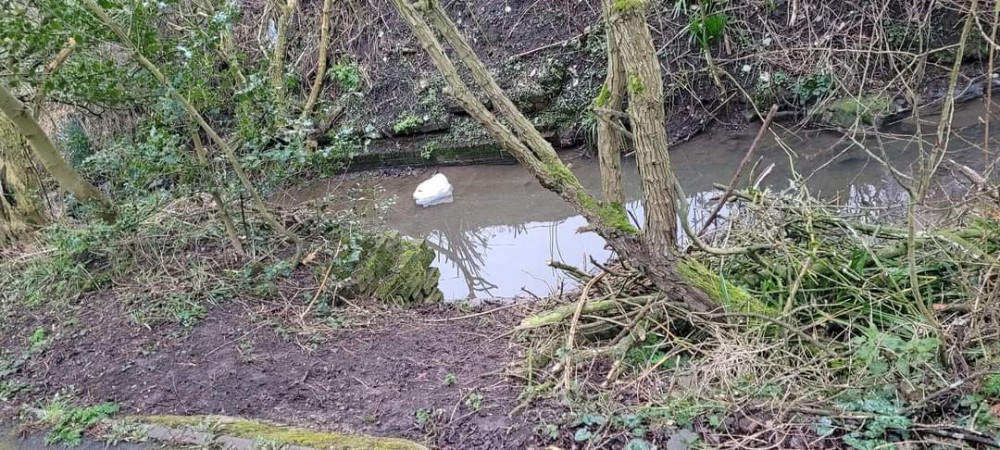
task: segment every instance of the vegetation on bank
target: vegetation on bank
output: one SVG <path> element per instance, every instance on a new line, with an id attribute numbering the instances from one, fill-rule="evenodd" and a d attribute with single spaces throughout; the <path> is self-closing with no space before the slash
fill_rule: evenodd
<path id="1" fill-rule="evenodd" d="M 545 398 L 561 399 L 571 415 L 556 423 L 538 423 L 539 440 L 648 448 L 677 439 L 733 448 L 765 443 L 798 447 L 815 441 L 860 448 L 881 448 L 915 440 L 998 445 L 1000 396 L 997 279 L 1000 236 L 988 130 L 982 170 L 948 163 L 974 187 L 964 202 L 948 205 L 964 214 L 937 218 L 926 201 L 955 134 L 950 121 L 954 105 L 974 82 L 963 78 L 994 37 L 998 21 L 984 2 L 916 6 L 903 2 L 863 6 L 862 11 L 706 1 L 675 3 L 605 0 L 591 27 L 562 46 L 600 58 L 603 69 L 581 75 L 574 66 L 550 59 L 527 72 L 514 61 L 497 72 L 479 56 L 467 32 L 440 3 L 395 1 L 391 33 L 425 49 L 439 73 L 419 91 L 426 101 L 407 102 L 380 124 L 365 115 L 382 103 L 373 88 L 374 62 L 339 49 L 327 57 L 331 21 L 358 13 L 325 6 L 314 18 L 324 31 L 315 45 L 294 37 L 295 0 L 279 6 L 266 18 L 233 2 L 74 2 L 58 0 L 0 0 L 1 124 L 0 165 L 3 260 L 0 264 L 0 326 L 6 329 L 31 311 L 70 324 L 74 311 L 105 295 L 139 330 L 165 326 L 187 331 L 225 304 L 279 297 L 296 308 L 296 317 L 282 317 L 282 325 L 344 327 L 337 308 L 361 296 L 404 305 L 441 301 L 428 247 L 381 231 L 377 221 L 385 206 L 374 192 L 354 192 L 295 208 L 272 208 L 263 194 L 305 178 L 337 174 L 376 140 L 435 129 L 448 97 L 460 103 L 463 127 L 446 125 L 451 137 L 492 139 L 577 210 L 619 255 L 593 274 L 565 267 L 583 286 L 580 295 L 524 319 L 514 336 L 526 349 L 510 375 L 524 382 L 524 409 Z M 904 224 L 890 224 L 815 200 L 800 179 L 782 191 L 722 186 L 726 215 L 710 233 L 691 231 L 683 195 L 673 177 L 666 148 L 676 137 L 665 113 L 700 101 L 702 95 L 717 109 L 730 105 L 759 113 L 772 106 L 835 124 L 875 163 L 887 165 L 877 128 L 893 118 L 940 113 L 931 133 L 919 134 L 915 167 L 885 167 L 907 196 Z M 593 128 L 607 202 L 588 192 L 560 160 L 543 128 L 565 126 Z M 32 388 L 20 370 L 51 344 L 46 329 L 14 330 L 0 361 L 0 398 L 27 398 Z M 116 405 L 76 406 L 59 397 L 39 406 L 53 442 L 74 444 L 86 430 L 117 411 Z M 800 41 L 817 42 L 800 22 L 832 24 L 845 17 L 844 29 L 827 29 L 826 43 L 783 51 L 767 51 L 779 37 L 745 26 L 759 16 L 768 24 L 779 18 Z M 640 229 L 623 210 L 621 199 L 621 152 L 634 150 L 642 178 L 646 217 Z M 650 20 L 667 18 L 691 39 L 676 62 L 689 68 L 663 74 Z M 528 72 L 529 87 L 509 93 L 501 89 L 496 73 Z M 753 65 L 724 49 L 735 41 L 741 51 L 763 54 Z M 291 56 L 294 51 L 323 55 L 305 70 Z M 433 140 L 419 150 L 428 161 L 447 152 Z M 848 39 L 859 30 L 875 30 L 862 50 Z M 482 409 L 483 393 L 473 391 L 463 402 L 473 412 Z M 419 409 L 414 420 L 430 429 L 438 413 Z M 983 78 L 992 78 L 993 48 L 988 46 Z M 945 81 L 932 94 L 917 92 L 933 78 Z M 908 7 L 919 9 L 908 22 L 893 17 Z M 29 335 L 27 348 L 15 347 L 17 333 Z M 686 240 L 676 242 L 678 215 Z M 804 61 L 811 67 L 793 72 L 791 64 Z M 587 89 L 566 89 L 585 77 Z M 745 421 L 768 421 L 766 431 Z M 246 38 L 259 31 L 258 49 Z M 959 33 L 941 33 L 943 21 Z"/>

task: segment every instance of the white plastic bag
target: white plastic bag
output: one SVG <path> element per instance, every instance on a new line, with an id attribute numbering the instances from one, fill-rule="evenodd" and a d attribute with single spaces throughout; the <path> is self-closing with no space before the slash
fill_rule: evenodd
<path id="1" fill-rule="evenodd" d="M 416 204 L 425 207 L 446 203 L 451 203 L 453 200 L 453 188 L 445 176 L 439 173 L 418 185 L 413 195 Z"/>

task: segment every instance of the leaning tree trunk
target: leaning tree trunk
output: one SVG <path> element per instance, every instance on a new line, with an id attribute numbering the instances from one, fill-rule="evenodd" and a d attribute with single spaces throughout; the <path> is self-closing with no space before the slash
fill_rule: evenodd
<path id="1" fill-rule="evenodd" d="M 644 272 L 670 300 L 693 311 L 714 310 L 719 306 L 693 283 L 677 272 L 677 255 L 675 250 L 653 251 L 649 239 L 644 239 L 629 221 L 622 205 L 611 202 L 599 202 L 583 188 L 578 179 L 559 158 L 551 146 L 501 89 L 455 25 L 446 15 L 438 0 L 393 0 L 393 4 L 440 72 L 451 93 L 468 114 L 483 125 L 489 134 L 534 175 L 541 185 L 556 193 L 587 219 L 591 230 L 602 236 L 621 258 Z M 667 190 L 652 197 L 661 200 L 666 197 L 667 204 L 657 203 L 650 205 L 656 212 L 650 219 L 667 221 L 670 225 L 654 224 L 654 231 L 665 226 L 675 230 L 676 217 L 663 215 L 674 210 L 669 201 L 672 191 L 669 164 L 663 164 L 663 152 L 644 155 L 639 164 L 654 164 L 658 167 L 642 170 L 648 177 L 643 178 L 644 190 L 656 190 L 658 186 L 667 186 Z M 495 108 L 497 115 L 487 109 L 466 84 L 435 34 L 435 30 L 448 42 L 476 85 Z M 647 129 L 643 142 L 648 150 L 653 133 Z M 645 107 L 636 111 L 653 115 L 655 108 Z M 662 128 L 663 110 L 660 102 L 660 124 Z M 655 61 L 655 52 L 648 55 Z M 654 92 L 662 92 L 661 86 Z"/>
<path id="2" fill-rule="evenodd" d="M 0 84 L 0 112 L 10 120 L 18 131 L 27 141 L 35 155 L 45 168 L 63 189 L 69 192 L 80 202 L 95 204 L 99 213 L 105 221 L 113 221 L 115 217 L 113 206 L 104 195 L 65 161 L 61 154 L 26 106 L 12 94 L 8 87 Z"/>
<path id="3" fill-rule="evenodd" d="M 627 86 L 629 98 L 628 106 L 645 208 L 645 239 L 654 259 L 669 258 L 676 253 L 677 219 L 675 204 L 675 179 L 670 165 L 663 99 L 662 74 L 646 19 L 646 0 L 616 1 L 606 11 L 611 14 L 607 18 L 617 49 L 621 50 L 621 57 L 627 77 Z"/>
<path id="4" fill-rule="evenodd" d="M 30 164 L 29 149 L 23 138 L 11 122 L 0 114 L 0 247 L 17 240 L 45 223 L 45 219 L 41 211 L 39 197 L 40 192 L 36 177 L 32 177 L 29 173 Z"/>

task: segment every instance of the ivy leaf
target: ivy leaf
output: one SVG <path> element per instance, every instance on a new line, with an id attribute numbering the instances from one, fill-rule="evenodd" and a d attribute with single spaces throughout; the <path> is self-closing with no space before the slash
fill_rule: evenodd
<path id="1" fill-rule="evenodd" d="M 642 439 L 632 439 L 625 445 L 624 450 L 655 450 L 654 446 L 648 442 Z"/>
<path id="2" fill-rule="evenodd" d="M 815 425 L 815 431 L 819 437 L 826 437 L 831 435 L 835 430 L 833 426 L 832 419 L 829 417 L 820 417 L 817 421 Z"/>
<path id="3" fill-rule="evenodd" d="M 577 442 L 583 442 L 587 441 L 593 437 L 592 433 L 589 429 L 585 428 L 579 428 L 574 435 L 574 440 Z"/>
<path id="4" fill-rule="evenodd" d="M 584 424 L 588 426 L 594 426 L 599 427 L 605 424 L 607 419 L 604 415 L 598 414 L 585 414 L 580 418 L 580 423 Z"/>

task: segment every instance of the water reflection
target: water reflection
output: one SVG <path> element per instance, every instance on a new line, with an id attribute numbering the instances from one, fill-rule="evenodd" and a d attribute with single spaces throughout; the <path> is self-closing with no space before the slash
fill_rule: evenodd
<path id="1" fill-rule="evenodd" d="M 454 186 L 455 203 L 426 208 L 415 206 L 410 197 L 415 186 L 435 172 L 431 171 L 412 177 L 382 179 L 386 195 L 395 195 L 399 200 L 387 216 L 388 225 L 411 237 L 424 238 L 437 252 L 436 266 L 442 271 L 441 288 L 448 299 L 542 296 L 558 291 L 572 281 L 546 264 L 551 259 L 586 268 L 591 257 L 600 262 L 611 256 L 603 241 L 593 233 L 576 233 L 586 222 L 556 195 L 540 187 L 533 177 L 518 166 L 471 166 L 440 168 Z M 860 214 L 875 208 L 897 207 L 900 211 L 908 197 L 886 168 L 870 155 L 876 153 L 902 172 L 908 172 L 917 152 L 913 124 L 901 124 L 892 131 L 900 138 L 877 140 L 860 136 L 849 138 L 834 133 L 781 131 L 764 139 L 756 152 L 753 167 L 743 178 L 752 181 L 770 168 L 761 185 L 782 190 L 792 185 L 807 186 L 812 193 Z M 736 134 L 704 135 L 671 150 L 671 159 L 690 206 L 688 218 L 697 230 L 708 214 L 717 191 L 712 184 L 728 182 L 757 131 L 749 130 Z M 981 126 L 976 125 L 981 108 L 964 108 L 956 113 L 956 123 L 968 125 L 959 130 L 949 149 L 949 157 L 972 167 L 982 167 L 982 155 L 975 144 L 982 136 Z M 599 167 L 596 160 L 563 155 L 583 185 L 591 192 L 600 193 Z M 624 181 L 629 211 L 641 222 L 643 216 L 634 161 L 625 163 Z"/>

